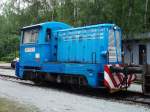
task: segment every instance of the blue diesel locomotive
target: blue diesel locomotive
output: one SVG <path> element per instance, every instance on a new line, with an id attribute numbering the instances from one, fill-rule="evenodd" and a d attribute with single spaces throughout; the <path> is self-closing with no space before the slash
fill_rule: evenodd
<path id="1" fill-rule="evenodd" d="M 121 37 L 122 37 L 120 28 L 114 24 L 101 24 L 81 27 L 75 28 L 67 24 L 60 22 L 47 22 L 43 23 L 30 26 L 24 27 L 21 30 L 20 53 L 20 59 L 16 66 L 16 76 L 23 79 L 35 81 L 49 81 L 53 82 L 62 83 L 76 84 L 82 86 L 89 86 L 94 88 L 107 87 L 110 91 L 115 90 L 121 89 L 130 85 L 135 79 L 135 74 L 128 74 L 127 79 L 127 83 L 125 86 L 124 79 L 125 75 L 122 73 L 115 73 L 117 72 L 112 73 L 110 69 L 111 66 L 121 67 L 122 60 L 121 51 Z"/>

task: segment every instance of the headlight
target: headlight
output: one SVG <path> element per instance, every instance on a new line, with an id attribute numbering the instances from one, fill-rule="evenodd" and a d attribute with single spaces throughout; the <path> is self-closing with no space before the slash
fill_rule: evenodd
<path id="1" fill-rule="evenodd" d="M 40 58 L 40 54 L 38 53 L 36 53 L 35 56 L 36 59 L 39 59 Z"/>

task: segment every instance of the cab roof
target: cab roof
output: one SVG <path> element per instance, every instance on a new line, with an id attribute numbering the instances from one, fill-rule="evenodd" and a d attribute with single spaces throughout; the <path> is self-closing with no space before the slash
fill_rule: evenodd
<path id="1" fill-rule="evenodd" d="M 21 30 L 26 30 L 34 28 L 39 28 L 45 26 L 47 26 L 51 28 L 60 29 L 64 29 L 71 28 L 73 27 L 65 23 L 61 22 L 58 22 L 52 21 L 50 22 L 45 22 L 38 24 L 27 26 L 22 28 Z"/>

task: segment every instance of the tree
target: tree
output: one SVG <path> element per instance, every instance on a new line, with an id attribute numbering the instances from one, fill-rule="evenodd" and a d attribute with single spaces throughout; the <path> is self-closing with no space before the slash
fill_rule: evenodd
<path id="1" fill-rule="evenodd" d="M 130 38 L 134 33 L 146 32 L 150 30 L 150 4 L 149 0 L 144 0 L 144 2 L 141 0 L 86 0 L 10 0 L 3 4 L 2 5 L 1 9 L 3 10 L 1 14 L 0 15 L 0 20 L 1 24 L 0 29 L 0 59 L 4 57 L 7 57 L 6 54 L 8 54 L 8 57 L 13 54 L 15 54 L 16 50 L 16 49 L 19 45 L 19 41 L 20 29 L 24 26 L 35 24 L 47 21 L 62 21 L 74 26 L 82 26 L 94 24 L 105 23 L 114 23 L 121 27 L 123 30 L 123 34 L 128 36 L 126 37 Z"/>

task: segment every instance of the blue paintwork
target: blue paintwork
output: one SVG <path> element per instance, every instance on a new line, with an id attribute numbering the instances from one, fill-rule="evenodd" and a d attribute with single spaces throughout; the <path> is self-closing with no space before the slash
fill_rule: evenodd
<path id="1" fill-rule="evenodd" d="M 19 74 L 19 62 L 16 62 L 15 71 L 16 76 L 19 77 L 20 77 Z"/>
<path id="2" fill-rule="evenodd" d="M 56 61 L 56 56 L 52 55 L 56 52 L 54 49 L 54 45 L 56 45 L 56 41 L 55 39 L 56 35 L 56 31 L 63 29 L 70 28 L 72 27 L 68 25 L 60 22 L 44 22 L 46 23 L 37 24 L 41 26 L 41 30 L 40 30 L 38 38 L 37 43 L 31 44 L 22 44 L 21 42 L 20 47 L 20 64 L 24 66 L 28 65 L 30 62 L 31 66 L 38 66 L 44 62 L 47 61 Z M 48 28 L 52 29 L 51 40 L 49 42 L 45 42 L 46 33 L 46 29 Z M 25 48 L 33 48 L 31 47 L 35 48 L 35 52 L 27 53 L 25 53 Z M 40 53 L 41 59 L 38 61 L 35 60 L 35 53 Z M 29 27 L 25 27 L 24 29 L 28 28 Z M 33 26 L 33 27 L 34 28 L 36 25 Z M 22 40 L 21 41 L 22 43 Z"/>
<path id="3" fill-rule="evenodd" d="M 107 33 L 107 29 L 105 28 L 111 27 L 111 24 L 102 24 L 100 25 L 95 25 L 86 27 L 76 28 L 64 30 L 58 32 L 58 56 L 58 61 L 63 62 L 72 62 L 89 63 L 105 63 L 107 62 L 106 57 L 102 56 L 104 55 L 103 53 L 107 51 L 106 40 L 105 34 Z M 62 49 L 66 49 L 67 50 L 62 50 Z"/>
<path id="4" fill-rule="evenodd" d="M 76 28 L 71 27 L 71 26 L 64 23 L 58 22 L 47 22 L 36 25 L 22 28 L 25 29 L 30 27 L 33 28 L 37 26 L 41 26 L 40 32 L 36 43 L 34 44 L 22 44 L 22 40 L 21 39 L 20 48 L 20 61 L 18 64 L 17 70 L 16 71 L 16 75 L 22 78 L 23 77 L 23 73 L 26 69 L 23 67 L 26 66 L 40 67 L 42 69 L 40 70 L 34 70 L 39 72 L 56 73 L 68 74 L 77 75 L 81 75 L 87 78 L 87 79 L 89 86 L 96 87 L 100 87 L 102 84 L 103 77 L 104 65 L 109 63 L 107 58 L 108 44 L 108 33 L 109 29 L 113 29 L 114 27 L 118 28 L 115 30 L 117 30 L 121 33 L 120 28 L 113 24 L 101 24 L 82 27 Z M 46 28 L 51 28 L 52 32 L 51 36 L 51 40 L 49 42 L 45 42 L 46 32 Z M 28 53 L 25 52 L 25 48 L 31 48 L 34 47 L 36 51 Z M 36 61 L 35 57 L 36 53 L 40 53 L 40 59 Z M 113 63 L 122 63 L 117 61 Z M 114 37 L 115 43 L 116 41 Z M 118 54 L 116 55 L 120 55 L 122 54 Z M 121 42 L 121 37 L 120 40 Z"/>

